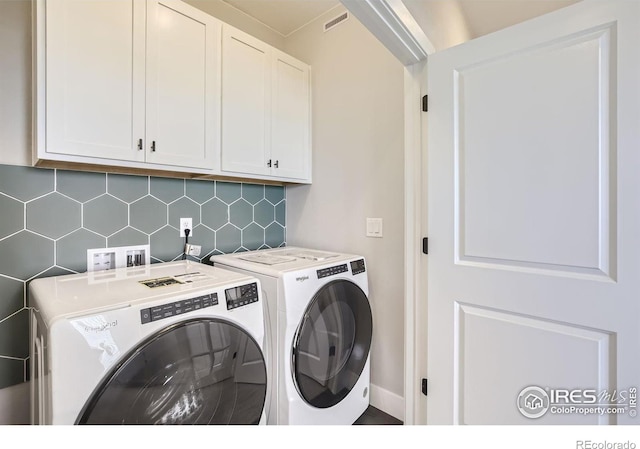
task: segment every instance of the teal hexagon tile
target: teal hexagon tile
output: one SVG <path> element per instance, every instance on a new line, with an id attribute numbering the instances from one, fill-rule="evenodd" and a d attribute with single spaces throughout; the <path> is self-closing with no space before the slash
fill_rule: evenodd
<path id="1" fill-rule="evenodd" d="M 234 252 L 239 249 L 242 245 L 241 238 L 241 230 L 231 224 L 227 224 L 216 232 L 216 249 L 224 253 L 230 253 Z"/>
<path id="2" fill-rule="evenodd" d="M 129 203 L 137 200 L 148 194 L 149 177 L 143 176 L 125 175 L 117 174 L 108 174 L 107 179 L 107 192 L 124 201 Z"/>
<path id="3" fill-rule="evenodd" d="M 20 281 L 0 276 L 0 321 L 24 307 L 24 293 L 25 283 Z"/>
<path id="4" fill-rule="evenodd" d="M 216 182 L 216 197 L 218 198 L 227 204 L 231 204 L 233 202 L 237 200 L 241 197 L 241 183 L 236 183 L 222 182 L 218 181 L 220 182 Z"/>
<path id="5" fill-rule="evenodd" d="M 242 246 L 248 250 L 253 250 L 257 249 L 264 244 L 265 238 L 265 232 L 264 228 L 260 226 L 255 223 L 253 223 L 242 230 Z"/>
<path id="6" fill-rule="evenodd" d="M 26 227 L 30 230 L 51 238 L 57 239 L 76 230 L 82 226 L 81 217 L 81 204 L 58 193 L 52 193 L 26 204 Z"/>
<path id="7" fill-rule="evenodd" d="M 280 246 L 284 243 L 285 239 L 285 233 L 283 227 L 277 223 L 273 223 L 265 229 L 265 244 L 269 245 L 270 247 L 275 248 Z"/>
<path id="8" fill-rule="evenodd" d="M 23 201 L 28 201 L 54 191 L 54 170 L 28 167 L 4 165 L 0 165 L 0 192 L 4 193 L 10 196 Z"/>
<path id="9" fill-rule="evenodd" d="M 169 226 L 164 227 L 150 236 L 150 247 L 151 257 L 155 258 L 161 261 L 167 262 L 182 254 L 184 249 L 184 239 L 179 236 L 178 230 Z"/>
<path id="10" fill-rule="evenodd" d="M 0 322 L 0 354 L 8 357 L 25 358 L 29 356 L 29 310 L 23 307 L 20 311 Z"/>
<path id="11" fill-rule="evenodd" d="M 194 237 L 189 239 L 189 243 L 201 246 L 201 255 L 206 254 L 214 250 L 216 245 L 215 232 L 201 225 L 198 226 L 194 227 Z"/>
<path id="12" fill-rule="evenodd" d="M 104 236 L 108 236 L 122 229 L 128 225 L 128 205 L 122 201 L 109 195 L 104 195 L 88 202 L 83 205 L 83 227 L 87 228 Z"/>
<path id="13" fill-rule="evenodd" d="M 223 226 L 229 222 L 229 206 L 218 199 L 215 198 L 202 205 L 201 212 L 202 212 L 201 223 L 211 229 L 216 230 Z"/>
<path id="14" fill-rule="evenodd" d="M 159 200 L 151 196 L 146 196 L 130 205 L 130 226 L 149 234 L 154 232 L 161 228 L 167 224 L 167 205 Z"/>
<path id="15" fill-rule="evenodd" d="M 258 248 L 260 250 L 265 249 L 269 249 L 270 247 L 268 245 L 264 244 L 262 245 Z"/>
<path id="16" fill-rule="evenodd" d="M 279 203 L 279 204 L 275 206 L 275 220 L 284 227 L 286 227 L 286 201 L 285 203 L 284 201 Z"/>
<path id="17" fill-rule="evenodd" d="M 18 279 L 26 280 L 54 265 L 54 242 L 51 240 L 28 231 L 22 231 L 0 242 L 0 273 Z"/>
<path id="18" fill-rule="evenodd" d="M 106 173 L 98 173 L 75 171 L 66 171 L 58 170 L 56 174 L 56 190 L 61 193 L 82 203 L 106 193 Z"/>
<path id="19" fill-rule="evenodd" d="M 254 206 L 254 221 L 263 227 L 266 227 L 271 224 L 274 220 L 274 206 L 264 199 Z"/>
<path id="20" fill-rule="evenodd" d="M 0 389 L 19 384 L 25 381 L 24 376 L 24 362 L 20 360 L 5 358 L 0 356 Z M 29 339 L 26 335 L 24 339 Z"/>
<path id="21" fill-rule="evenodd" d="M 53 267 L 39 274 L 35 277 L 32 279 L 39 278 L 43 278 L 56 276 L 60 276 L 72 274 L 78 274 L 73 271 L 57 266 L 53 266 Z M 86 253 L 85 255 L 85 262 L 86 260 Z M 32 280 L 31 278 L 29 281 Z"/>
<path id="22" fill-rule="evenodd" d="M 250 224 L 253 220 L 253 207 L 248 203 L 244 200 L 239 200 L 234 203 L 229 207 L 229 211 L 230 223 L 231 223 L 242 229 Z"/>
<path id="23" fill-rule="evenodd" d="M 206 202 L 215 196 L 215 182 L 207 180 L 186 180 L 186 196 L 191 199 L 200 204 L 202 204 Z"/>
<path id="24" fill-rule="evenodd" d="M 251 204 L 255 204 L 264 198 L 264 193 L 265 187 L 264 185 L 248 184 L 242 184 L 241 194 L 244 199 Z"/>
<path id="25" fill-rule="evenodd" d="M 185 195 L 185 179 L 164 178 L 152 177 L 150 179 L 150 194 L 168 204 Z"/>
<path id="26" fill-rule="evenodd" d="M 0 239 L 24 229 L 24 203 L 0 194 Z"/>
<path id="27" fill-rule="evenodd" d="M 188 198 L 184 197 L 169 205 L 169 220 L 168 224 L 179 230 L 180 218 L 192 218 L 192 224 L 194 228 L 200 223 L 200 205 Z"/>
<path id="28" fill-rule="evenodd" d="M 107 247 L 131 246 L 138 245 L 144 245 L 149 244 L 149 236 L 130 227 L 128 227 L 120 231 L 107 238 Z"/>
<path id="29" fill-rule="evenodd" d="M 285 198 L 285 187 L 281 186 L 265 186 L 265 198 L 270 202 L 275 205 L 277 204 Z"/>
<path id="30" fill-rule="evenodd" d="M 78 272 L 83 272 L 87 271 L 87 250 L 95 248 L 104 248 L 106 245 L 106 238 L 85 229 L 81 229 L 72 233 L 57 241 L 56 246 L 56 265 Z"/>

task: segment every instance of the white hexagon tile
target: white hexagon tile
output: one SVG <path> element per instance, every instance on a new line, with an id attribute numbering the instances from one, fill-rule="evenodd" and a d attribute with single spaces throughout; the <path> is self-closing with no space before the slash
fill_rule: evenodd
<path id="1" fill-rule="evenodd" d="M 193 243 L 202 246 L 201 261 L 207 263 L 210 255 L 216 254 L 284 246 L 286 242 L 286 200 L 284 187 L 253 184 L 55 170 L 5 165 L 0 166 L 0 389 L 28 380 L 29 347 L 27 286 L 31 279 L 86 271 L 86 249 L 113 246 L 150 244 L 152 263 L 176 260 L 182 257 L 183 241 L 179 236 L 178 227 L 180 217 L 191 217 L 193 221 Z"/>

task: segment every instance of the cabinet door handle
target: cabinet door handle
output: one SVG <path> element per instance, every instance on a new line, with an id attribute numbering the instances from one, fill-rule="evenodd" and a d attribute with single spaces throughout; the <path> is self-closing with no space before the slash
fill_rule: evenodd
<path id="1" fill-rule="evenodd" d="M 279 162 L 277 159 L 274 164 L 274 167 L 277 168 L 278 168 L 279 164 Z"/>
<path id="2" fill-rule="evenodd" d="M 269 167 L 272 167 L 272 161 L 270 158 L 267 163 L 268 168 Z"/>
<path id="3" fill-rule="evenodd" d="M 140 139 L 138 141 L 138 149 L 139 151 L 143 150 L 143 141 L 144 140 Z"/>
<path id="4" fill-rule="evenodd" d="M 154 141 L 152 141 L 151 147 L 151 151 L 154 152 L 156 151 L 156 142 Z"/>

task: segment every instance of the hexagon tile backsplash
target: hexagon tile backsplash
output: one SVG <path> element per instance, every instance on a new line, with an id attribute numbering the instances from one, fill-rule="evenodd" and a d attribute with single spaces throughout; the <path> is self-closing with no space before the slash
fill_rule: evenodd
<path id="1" fill-rule="evenodd" d="M 201 261 L 207 262 L 210 255 L 285 245 L 285 213 L 286 203 L 284 187 L 225 182 L 68 171 L 0 165 L 0 389 L 28 380 L 29 345 L 27 284 L 34 278 L 86 271 L 86 249 L 94 248 L 149 244 L 152 263 L 181 259 L 184 241 L 178 233 L 179 217 L 191 217 L 193 221 L 192 243 L 202 246 Z"/>

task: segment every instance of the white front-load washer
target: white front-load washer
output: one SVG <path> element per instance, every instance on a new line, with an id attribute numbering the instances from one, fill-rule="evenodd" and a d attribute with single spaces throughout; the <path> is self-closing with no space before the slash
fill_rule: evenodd
<path id="1" fill-rule="evenodd" d="M 364 258 L 360 256 L 328 252 L 305 248 L 289 247 L 275 249 L 253 251 L 210 257 L 215 266 L 237 271 L 244 274 L 254 276 L 260 280 L 267 305 L 271 352 L 274 356 L 273 372 L 269 373 L 272 396 L 268 424 L 330 424 L 331 425 L 353 424 L 369 406 L 370 366 L 369 360 L 373 323 L 371 309 L 368 299 L 368 281 Z"/>
<path id="2" fill-rule="evenodd" d="M 199 263 L 180 261 L 139 267 L 37 279 L 30 283 L 31 333 L 32 424 L 266 424 L 267 374 L 264 341 L 264 320 L 260 282 L 256 278 Z"/>

